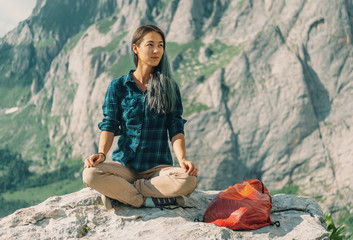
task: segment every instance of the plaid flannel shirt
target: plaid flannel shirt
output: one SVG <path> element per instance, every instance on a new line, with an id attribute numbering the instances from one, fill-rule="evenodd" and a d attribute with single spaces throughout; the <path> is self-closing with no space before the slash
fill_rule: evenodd
<path id="1" fill-rule="evenodd" d="M 98 126 L 101 131 L 108 131 L 113 132 L 115 136 L 120 135 L 117 148 L 112 155 L 112 160 L 120 162 L 125 166 L 128 164 L 131 168 L 138 172 L 142 172 L 158 165 L 173 165 L 172 158 L 168 143 L 168 132 L 170 141 L 177 133 L 184 133 L 184 125 L 186 121 L 181 117 L 183 110 L 179 87 L 177 93 L 178 98 L 173 112 L 166 114 L 158 114 L 149 109 L 146 99 L 147 90 L 144 94 L 131 77 L 132 69 L 128 74 L 112 81 L 109 86 L 105 96 L 104 103 L 102 108 L 104 117 Z"/>

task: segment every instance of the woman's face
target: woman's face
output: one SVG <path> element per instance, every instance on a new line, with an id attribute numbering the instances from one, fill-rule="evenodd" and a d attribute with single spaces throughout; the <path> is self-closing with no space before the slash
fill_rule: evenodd
<path id="1" fill-rule="evenodd" d="M 143 38 L 141 42 L 138 47 L 135 43 L 132 47 L 135 54 L 137 54 L 138 58 L 138 65 L 139 67 L 143 65 L 150 67 L 156 67 L 159 63 L 163 55 L 164 51 L 163 44 L 164 46 L 163 40 L 160 34 L 156 32 L 148 32 Z"/>

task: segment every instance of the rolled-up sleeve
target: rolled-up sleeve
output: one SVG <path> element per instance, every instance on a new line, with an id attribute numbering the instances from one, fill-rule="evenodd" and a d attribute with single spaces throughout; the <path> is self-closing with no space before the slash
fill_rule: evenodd
<path id="1" fill-rule="evenodd" d="M 176 135 L 180 133 L 184 134 L 184 124 L 188 121 L 181 117 L 183 112 L 182 100 L 181 97 L 179 88 L 177 87 L 176 92 L 177 90 L 177 100 L 174 109 L 171 113 L 168 114 L 167 121 L 167 126 L 170 140 Z"/>
<path id="2" fill-rule="evenodd" d="M 117 81 L 115 80 L 110 83 L 110 84 L 107 90 L 102 108 L 104 117 L 102 121 L 98 124 L 98 128 L 102 131 L 106 131 L 113 132 L 114 136 L 121 135 L 121 130 L 119 113 L 118 100 L 118 96 Z"/>

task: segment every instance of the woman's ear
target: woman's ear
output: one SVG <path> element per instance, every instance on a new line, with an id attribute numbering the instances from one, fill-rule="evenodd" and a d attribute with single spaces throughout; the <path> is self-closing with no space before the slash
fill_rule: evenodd
<path id="1" fill-rule="evenodd" d="M 132 44 L 132 48 L 135 54 L 138 54 L 137 45 L 136 44 Z"/>

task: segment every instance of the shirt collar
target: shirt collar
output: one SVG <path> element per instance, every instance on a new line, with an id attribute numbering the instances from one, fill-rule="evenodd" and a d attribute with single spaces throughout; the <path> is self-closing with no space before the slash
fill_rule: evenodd
<path id="1" fill-rule="evenodd" d="M 127 82 L 134 82 L 134 80 L 132 78 L 132 73 L 136 70 L 130 70 L 129 73 L 124 76 L 124 84 L 125 86 Z"/>

